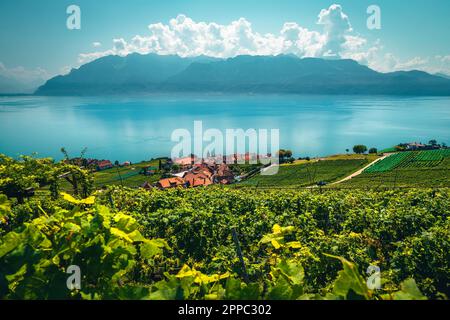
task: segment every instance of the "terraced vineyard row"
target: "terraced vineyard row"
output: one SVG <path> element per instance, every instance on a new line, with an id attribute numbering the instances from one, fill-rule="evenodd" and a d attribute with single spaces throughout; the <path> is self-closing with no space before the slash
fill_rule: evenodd
<path id="1" fill-rule="evenodd" d="M 264 187 L 301 187 L 313 185 L 320 181 L 324 181 L 328 182 L 337 180 L 346 176 L 368 164 L 368 160 L 364 159 L 353 159 L 349 160 L 326 160 L 297 165 L 281 166 L 277 174 L 268 176 L 257 175 L 239 184 L 239 186 Z"/>
<path id="2" fill-rule="evenodd" d="M 443 159 L 450 156 L 450 149 L 445 149 L 443 150 L 430 150 L 424 151 L 414 152 L 415 156 L 407 162 L 402 163 L 400 167 L 404 168 L 413 167 L 434 167 L 440 164 Z"/>
<path id="3" fill-rule="evenodd" d="M 366 173 L 387 172 L 395 168 L 401 164 L 403 162 L 412 156 L 413 156 L 412 152 L 404 152 L 400 153 L 397 153 L 390 156 L 380 161 L 379 161 L 365 170 L 363 171 Z"/>
<path id="4" fill-rule="evenodd" d="M 421 188 L 428 187 L 435 188 L 450 187 L 450 168 L 441 164 L 435 168 L 429 168 L 425 167 L 419 168 L 400 168 L 385 172 L 364 173 L 340 184 L 333 186 L 339 188 L 371 188 L 375 189 L 380 188 L 407 187 L 412 187 Z"/>
<path id="5" fill-rule="evenodd" d="M 383 160 L 376 163 L 372 166 L 368 168 L 363 172 L 367 173 L 372 173 L 387 172 L 397 168 L 406 168 L 429 167 L 435 167 L 439 165 L 446 157 L 450 157 L 450 149 L 445 149 L 443 150 L 433 150 L 419 151 L 403 152 L 392 155 Z"/>

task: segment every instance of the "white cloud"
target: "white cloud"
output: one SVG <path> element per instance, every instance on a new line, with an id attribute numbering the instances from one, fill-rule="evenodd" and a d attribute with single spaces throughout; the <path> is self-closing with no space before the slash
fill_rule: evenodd
<path id="1" fill-rule="evenodd" d="M 70 72 L 72 69 L 72 67 L 68 66 L 63 66 L 65 67 L 60 68 L 60 75 L 65 75 L 69 73 L 70 73 Z"/>
<path id="2" fill-rule="evenodd" d="M 410 59 L 404 60 L 399 59 L 391 53 L 387 53 L 379 57 L 375 56 L 372 62 L 374 64 L 374 68 L 382 72 L 402 71 L 419 70 L 427 72 L 431 74 L 442 73 L 450 75 L 450 64 L 448 63 L 450 60 L 450 55 L 446 56 L 422 57 L 417 56 Z"/>
<path id="3" fill-rule="evenodd" d="M 135 52 L 143 54 L 154 53 L 165 55 L 176 54 L 182 57 L 204 55 L 223 58 L 233 57 L 239 55 L 275 55 L 283 53 L 289 53 L 304 57 L 341 56 L 360 48 L 367 41 L 352 32 L 352 28 L 348 18 L 339 5 L 333 5 L 326 9 L 322 10 L 318 17 L 317 24 L 323 28 L 323 32 L 313 31 L 299 25 L 295 22 L 286 22 L 278 33 L 272 33 L 262 34 L 254 30 L 251 23 L 243 17 L 224 25 L 213 22 L 197 22 L 182 14 L 170 20 L 168 24 L 156 23 L 148 25 L 149 35 L 137 35 L 127 42 L 124 38 L 114 39 L 112 48 L 104 51 L 80 54 L 78 63 L 85 63 L 109 54 L 124 55 Z"/>
<path id="4" fill-rule="evenodd" d="M 0 75 L 6 78 L 10 78 L 20 82 L 24 82 L 25 83 L 39 81 L 48 79 L 50 76 L 46 70 L 39 67 L 32 69 L 27 69 L 22 66 L 12 67 L 8 68 L 0 61 Z"/>
<path id="5" fill-rule="evenodd" d="M 332 4 L 328 9 L 322 9 L 318 17 L 318 24 L 323 26 L 326 39 L 325 45 L 323 49 L 325 55 L 330 56 L 334 56 L 339 57 L 342 51 L 342 47 L 347 41 L 347 36 L 352 30 L 351 25 L 347 15 L 342 11 L 342 7 L 336 4 Z M 353 38 L 357 38 L 354 35 Z"/>
<path id="6" fill-rule="evenodd" d="M 92 45 L 93 47 L 97 48 L 102 46 L 103 45 L 99 42 L 93 42 Z"/>
<path id="7" fill-rule="evenodd" d="M 403 62 L 397 61 L 397 63 L 395 67 L 395 69 L 400 70 L 406 70 L 423 69 L 428 65 L 429 61 L 428 59 L 419 57 L 415 57 L 411 59 Z"/>
<path id="8" fill-rule="evenodd" d="M 117 55 L 124 56 L 131 53 L 155 53 L 163 55 L 175 54 L 183 57 L 203 55 L 222 58 L 227 58 L 239 55 L 265 55 L 294 54 L 300 57 L 329 57 L 353 59 L 376 70 L 385 72 L 403 69 L 421 68 L 423 70 L 446 70 L 450 56 L 441 56 L 430 59 L 417 57 L 407 61 L 400 61 L 390 53 L 385 53 L 380 40 L 371 43 L 353 30 L 349 17 L 345 13 L 340 5 L 333 4 L 329 8 L 321 10 L 318 16 L 317 25 L 322 31 L 311 30 L 294 22 L 286 22 L 277 33 L 262 34 L 254 30 L 251 23 L 242 17 L 227 24 L 218 24 L 214 22 L 197 22 L 182 14 L 172 19 L 166 24 L 160 22 L 148 25 L 149 33 L 144 35 L 137 35 L 128 41 L 122 38 L 113 39 L 113 44 L 111 48 L 106 50 L 80 54 L 78 61 L 80 65 L 101 57 L 109 55 Z"/>
<path id="9" fill-rule="evenodd" d="M 31 92 L 40 85 L 44 83 L 51 75 L 45 70 L 39 67 L 38 68 L 30 69 L 24 68 L 23 66 L 9 67 L 0 62 L 0 92 L 6 91 L 4 85 L 7 85 L 8 89 L 6 89 L 7 92 Z"/>
<path id="10" fill-rule="evenodd" d="M 435 56 L 435 57 L 438 61 L 445 62 L 450 62 L 450 55 L 443 56 L 439 55 Z"/>

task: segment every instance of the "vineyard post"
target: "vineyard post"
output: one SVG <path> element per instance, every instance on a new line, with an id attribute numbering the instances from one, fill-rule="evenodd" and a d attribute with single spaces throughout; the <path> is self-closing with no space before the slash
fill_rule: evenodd
<path id="1" fill-rule="evenodd" d="M 235 242 L 237 254 L 243 271 L 244 277 L 244 281 L 247 283 L 249 283 L 249 279 L 246 268 L 244 259 L 243 258 L 241 249 L 239 241 L 235 227 L 233 225 L 232 230 L 232 234 L 234 242 Z"/>
<path id="2" fill-rule="evenodd" d="M 122 188 L 123 186 L 123 180 L 119 170 L 117 166 L 116 169 L 119 176 L 121 183 Z"/>

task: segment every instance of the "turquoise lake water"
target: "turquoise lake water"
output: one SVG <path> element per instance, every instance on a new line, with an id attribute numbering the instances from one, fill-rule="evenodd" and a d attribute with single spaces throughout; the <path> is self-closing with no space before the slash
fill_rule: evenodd
<path id="1" fill-rule="evenodd" d="M 427 142 L 431 139 L 450 144 L 450 97 L 407 97 L 322 96 L 270 95 L 241 96 L 235 95 L 197 96 L 189 95 L 160 95 L 132 97 L 0 97 L 0 152 L 14 157 L 35 152 L 40 156 L 49 156 L 61 159 L 60 148 L 64 146 L 72 156 L 77 156 L 84 147 L 88 148 L 87 157 L 124 161 L 138 161 L 159 156 L 168 156 L 175 143 L 170 140 L 172 131 L 178 128 L 185 128 L 192 132 L 195 119 L 202 121 L 204 129 L 215 128 L 224 131 L 228 128 L 280 129 L 280 147 L 293 150 L 295 156 L 321 156 L 343 152 L 357 143 L 380 149 L 402 142 L 418 141 Z"/>

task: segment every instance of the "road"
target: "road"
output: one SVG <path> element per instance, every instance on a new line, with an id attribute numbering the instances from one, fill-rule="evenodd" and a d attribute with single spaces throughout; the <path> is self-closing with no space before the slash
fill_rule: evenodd
<path id="1" fill-rule="evenodd" d="M 363 171 L 377 162 L 382 160 L 391 155 L 391 153 L 387 154 L 386 154 L 379 158 L 378 158 L 364 167 L 355 172 L 348 176 L 340 180 L 329 184 L 329 185 L 333 185 L 338 184 L 351 179 L 356 176 L 360 175 Z"/>

